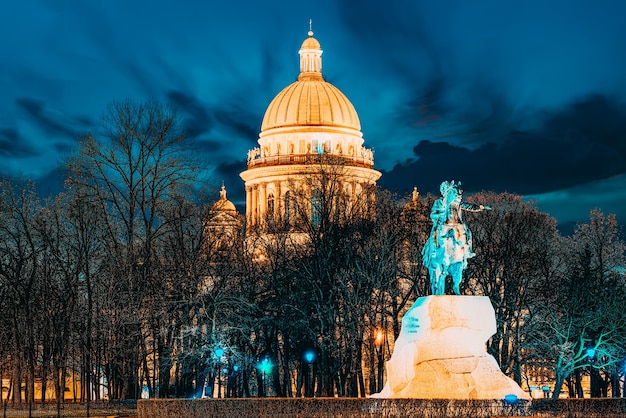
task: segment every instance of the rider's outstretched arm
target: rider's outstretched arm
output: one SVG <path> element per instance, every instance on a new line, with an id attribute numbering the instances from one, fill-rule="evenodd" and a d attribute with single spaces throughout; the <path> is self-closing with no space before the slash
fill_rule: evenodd
<path id="1" fill-rule="evenodd" d="M 460 206 L 461 206 L 461 209 L 471 212 L 479 212 L 485 210 L 491 210 L 491 207 L 483 205 L 477 205 L 475 204 L 462 202 Z"/>

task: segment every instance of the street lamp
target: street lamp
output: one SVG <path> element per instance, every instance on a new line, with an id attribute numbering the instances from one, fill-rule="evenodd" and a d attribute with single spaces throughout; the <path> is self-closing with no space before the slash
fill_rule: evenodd
<path id="1" fill-rule="evenodd" d="M 315 351 L 309 350 L 304 354 L 304 358 L 307 364 L 307 369 L 305 389 L 305 397 L 313 397 L 314 388 L 313 377 L 313 371 L 312 364 L 315 360 Z"/>
<path id="2" fill-rule="evenodd" d="M 593 363 L 595 360 L 596 352 L 596 348 L 594 347 L 588 347 L 586 350 L 586 354 L 589 359 L 590 363 Z"/>
<path id="3" fill-rule="evenodd" d="M 376 348 L 378 364 L 378 377 L 377 375 L 378 380 L 377 385 L 378 383 L 378 392 L 381 392 L 383 389 L 384 363 L 384 332 L 380 328 L 377 332 L 375 341 L 374 342 Z"/>
<path id="4" fill-rule="evenodd" d="M 595 346 L 591 346 L 586 349 L 586 354 L 589 360 L 590 384 L 590 397 L 599 397 L 601 394 L 601 392 L 597 378 L 599 378 L 599 373 L 596 366 L 594 366 L 597 357 L 596 356 L 597 354 Z"/>
<path id="5" fill-rule="evenodd" d="M 224 352 L 223 348 L 219 347 L 216 347 L 214 351 L 215 354 L 217 358 L 218 379 L 218 390 L 217 397 L 221 399 L 221 366 L 220 368 L 221 357 L 223 356 Z"/>
<path id="6" fill-rule="evenodd" d="M 231 389 L 231 396 L 236 398 L 240 397 L 239 392 L 240 394 L 239 387 L 239 373 L 240 367 L 238 364 L 234 364 L 232 368 L 232 375 L 233 381 L 231 386 L 231 381 L 229 377 L 229 386 Z"/>
<path id="7" fill-rule="evenodd" d="M 258 368 L 262 373 L 262 387 L 261 394 L 264 398 L 265 396 L 265 382 L 266 374 L 270 372 L 272 367 L 272 365 L 268 358 L 265 358 L 259 363 Z"/>

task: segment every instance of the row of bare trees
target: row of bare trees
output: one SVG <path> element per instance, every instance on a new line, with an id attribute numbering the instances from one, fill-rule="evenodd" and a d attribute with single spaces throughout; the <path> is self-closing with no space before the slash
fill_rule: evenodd
<path id="1" fill-rule="evenodd" d="M 156 103 L 114 103 L 103 116 L 102 130 L 83 137 L 78 152 L 69 160 L 66 192 L 42 202 L 33 185 L 2 181 L 0 189 L 0 370 L 4 396 L 16 402 L 45 400 L 49 383 L 60 407 L 68 377 L 81 381 L 79 401 L 108 398 L 227 396 L 362 396 L 383 389 L 383 365 L 400 331 L 400 319 L 416 298 L 430 292 L 420 253 L 431 227 L 428 215 L 433 197 L 399 199 L 386 191 L 366 190 L 359 196 L 345 195 L 346 167 L 331 158 L 318 160 L 319 170 L 299 187 L 291 187 L 289 219 L 274 215 L 256 229 L 207 227 L 224 214 L 215 210 L 197 178 L 198 168 L 173 110 Z M 571 396 L 582 396 L 581 377 L 590 375 L 593 396 L 620 395 L 626 357 L 626 325 L 622 311 L 626 295 L 624 247 L 615 218 L 593 210 L 588 224 L 580 225 L 572 236 L 560 237 L 554 219 L 517 195 L 484 192 L 468 199 L 494 209 L 468 218 L 477 256 L 470 261 L 462 291 L 491 297 L 499 327 L 486 348 L 515 381 L 549 383 L 557 397 L 564 382 Z"/>

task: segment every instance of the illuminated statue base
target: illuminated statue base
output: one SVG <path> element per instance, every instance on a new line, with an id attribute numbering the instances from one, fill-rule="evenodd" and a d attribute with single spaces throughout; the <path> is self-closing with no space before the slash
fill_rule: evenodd
<path id="1" fill-rule="evenodd" d="M 521 389 L 517 383 L 503 374 L 494 358 L 486 352 L 485 343 L 496 331 L 495 313 L 488 297 L 468 296 L 429 296 L 419 298 L 403 317 L 401 332 L 395 343 L 394 352 L 387 364 L 387 383 L 381 392 L 371 396 L 377 398 L 465 399 L 503 399 L 508 395 L 514 395 L 521 399 L 530 399 L 529 395 Z"/>

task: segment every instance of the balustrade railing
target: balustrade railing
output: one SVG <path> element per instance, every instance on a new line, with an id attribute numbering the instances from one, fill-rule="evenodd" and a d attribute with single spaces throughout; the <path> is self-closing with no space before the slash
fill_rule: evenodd
<path id="1" fill-rule="evenodd" d="M 351 166 L 370 168 L 373 167 L 373 158 L 328 154 L 307 154 L 303 155 L 293 154 L 289 155 L 278 155 L 252 158 L 248 160 L 248 168 L 280 165 L 303 164 L 310 164 L 331 163 L 335 162 Z"/>

